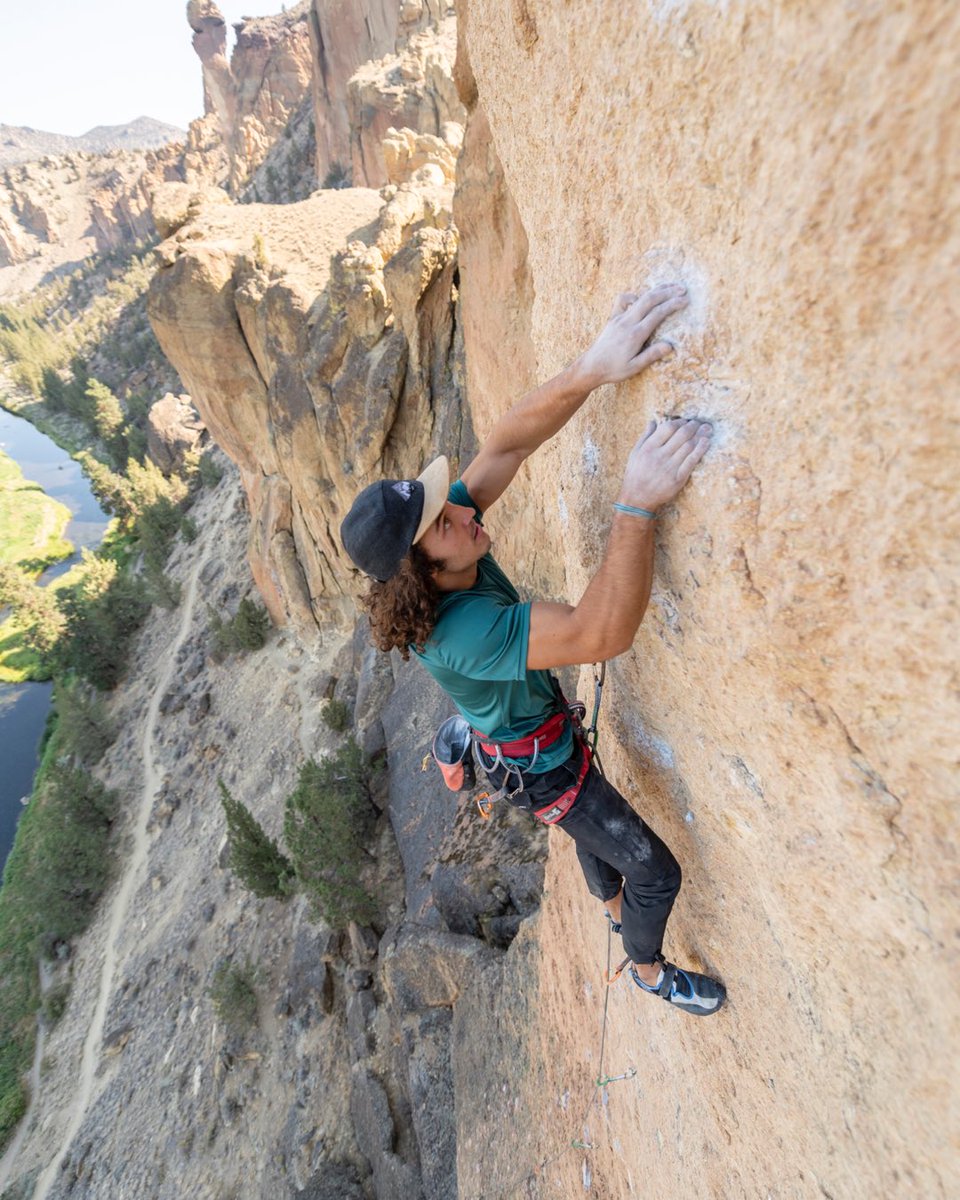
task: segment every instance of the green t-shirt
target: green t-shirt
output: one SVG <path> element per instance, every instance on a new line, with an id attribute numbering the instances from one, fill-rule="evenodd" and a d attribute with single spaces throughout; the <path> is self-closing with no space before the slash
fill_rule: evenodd
<path id="1" fill-rule="evenodd" d="M 497 741 L 517 740 L 537 728 L 557 707 L 556 696 L 547 670 L 529 671 L 526 666 L 531 603 L 525 603 L 489 552 L 478 561 L 478 577 L 472 588 L 442 594 L 438 605 L 436 623 L 422 653 L 410 647 L 471 726 Z M 558 741 L 540 753 L 532 769 L 537 775 L 562 764 L 573 753 L 572 732 L 568 726 Z M 483 517 L 460 479 L 449 488 L 448 499 L 454 504 L 474 507 L 479 521 Z M 530 759 L 522 759 L 513 760 L 526 767 Z"/>

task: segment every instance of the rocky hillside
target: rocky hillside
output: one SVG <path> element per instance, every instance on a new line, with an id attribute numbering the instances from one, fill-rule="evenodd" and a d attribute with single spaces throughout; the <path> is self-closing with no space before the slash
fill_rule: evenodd
<path id="1" fill-rule="evenodd" d="M 44 132 L 30 128 L 0 124 L 0 169 L 38 160 L 43 157 L 82 153 L 98 155 L 120 150 L 132 151 L 158 149 L 170 143 L 184 141 L 187 132 L 148 117 L 142 116 L 123 125 L 95 127 L 77 137 Z"/>

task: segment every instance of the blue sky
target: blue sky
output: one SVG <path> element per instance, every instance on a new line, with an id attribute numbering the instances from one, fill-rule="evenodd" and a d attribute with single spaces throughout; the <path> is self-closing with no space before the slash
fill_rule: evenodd
<path id="1" fill-rule="evenodd" d="M 4 4 L 0 25 L 0 123 L 33 128 L 54 133 L 78 135 L 97 125 L 121 125 L 143 114 L 185 129 L 190 120 L 202 114 L 201 65 L 191 45 L 192 34 L 186 20 L 186 0 L 131 0 L 36 0 L 32 3 Z M 229 25 L 245 16 L 265 15 L 281 11 L 281 0 L 265 3 L 222 0 L 219 5 Z"/>

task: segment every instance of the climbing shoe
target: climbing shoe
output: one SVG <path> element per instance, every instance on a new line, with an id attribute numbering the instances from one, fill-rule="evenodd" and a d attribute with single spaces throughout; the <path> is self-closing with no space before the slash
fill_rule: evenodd
<path id="1" fill-rule="evenodd" d="M 705 1016 L 718 1011 L 726 999 L 726 991 L 721 983 L 707 976 L 682 969 L 657 955 L 661 968 L 661 976 L 657 985 L 648 985 L 642 981 L 633 965 L 629 969 L 634 983 L 644 991 L 658 995 L 672 1005 L 694 1015 Z"/>

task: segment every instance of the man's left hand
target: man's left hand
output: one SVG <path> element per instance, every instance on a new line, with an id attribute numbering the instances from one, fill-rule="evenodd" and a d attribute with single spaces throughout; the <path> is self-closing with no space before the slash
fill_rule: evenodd
<path id="1" fill-rule="evenodd" d="M 591 389 L 605 384 L 620 382 L 633 376 L 672 353 L 673 347 L 666 341 L 649 341 L 665 319 L 688 304 L 686 288 L 678 283 L 656 287 L 639 296 L 628 292 L 618 296 L 608 323 L 590 348 L 581 356 L 578 365 Z"/>

